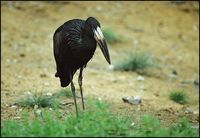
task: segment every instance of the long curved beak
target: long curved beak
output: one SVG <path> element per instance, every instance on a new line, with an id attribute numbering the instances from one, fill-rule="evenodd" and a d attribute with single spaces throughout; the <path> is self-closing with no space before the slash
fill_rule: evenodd
<path id="1" fill-rule="evenodd" d="M 103 34 L 100 28 L 101 27 L 97 27 L 96 31 L 94 28 L 94 35 L 97 42 L 100 47 L 103 54 L 108 63 L 111 64 L 110 56 L 109 53 L 106 42 L 104 38 Z"/>

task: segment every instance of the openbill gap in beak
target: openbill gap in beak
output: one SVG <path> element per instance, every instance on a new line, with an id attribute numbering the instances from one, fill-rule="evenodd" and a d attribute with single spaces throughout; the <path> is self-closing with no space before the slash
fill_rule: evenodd
<path id="1" fill-rule="evenodd" d="M 97 27 L 96 31 L 94 28 L 93 32 L 94 30 L 94 36 L 97 42 L 100 47 L 103 54 L 108 63 L 111 64 L 110 56 L 109 53 L 106 42 L 103 35 L 102 31 L 101 31 L 100 27 Z"/>

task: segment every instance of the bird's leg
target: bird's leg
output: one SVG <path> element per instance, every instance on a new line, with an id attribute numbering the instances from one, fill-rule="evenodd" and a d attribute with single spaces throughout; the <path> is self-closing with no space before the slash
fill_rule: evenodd
<path id="1" fill-rule="evenodd" d="M 78 81 L 80 89 L 81 96 L 82 100 L 82 105 L 83 111 L 85 109 L 83 96 L 82 85 L 82 79 L 83 79 L 82 75 L 83 67 L 80 68 L 79 78 L 78 76 Z"/>
<path id="2" fill-rule="evenodd" d="M 75 87 L 73 83 L 73 77 L 71 80 L 71 89 L 73 96 L 75 105 L 76 113 L 77 118 L 78 116 L 78 112 L 76 98 Z M 71 76 L 72 78 L 72 73 Z"/>

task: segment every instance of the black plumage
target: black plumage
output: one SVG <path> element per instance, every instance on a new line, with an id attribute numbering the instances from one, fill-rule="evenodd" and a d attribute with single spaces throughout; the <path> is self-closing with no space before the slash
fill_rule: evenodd
<path id="1" fill-rule="evenodd" d="M 53 38 L 53 43 L 54 55 L 56 63 L 57 69 L 55 76 L 60 78 L 60 82 L 62 87 L 66 87 L 67 86 L 71 83 L 71 87 L 74 98 L 75 104 L 76 107 L 76 101 L 75 88 L 73 84 L 73 76 L 78 69 L 80 69 L 79 80 L 79 86 L 80 86 L 83 108 L 84 110 L 84 104 L 82 92 L 82 71 L 94 54 L 96 47 L 97 43 L 98 43 L 105 57 L 109 64 L 111 63 L 108 49 L 102 33 L 100 28 L 100 24 L 95 18 L 91 17 L 89 17 L 86 21 L 78 19 L 69 20 L 59 27 L 55 32 Z M 77 106 L 76 108 L 76 113 L 77 111 Z"/>

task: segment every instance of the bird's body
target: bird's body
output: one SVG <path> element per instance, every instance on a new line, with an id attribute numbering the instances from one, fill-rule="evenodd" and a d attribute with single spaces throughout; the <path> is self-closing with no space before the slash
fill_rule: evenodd
<path id="1" fill-rule="evenodd" d="M 84 105 L 82 91 L 82 71 L 83 69 L 94 54 L 96 47 L 97 43 L 99 44 L 102 51 L 107 61 L 110 63 L 110 58 L 106 43 L 103 37 L 103 35 L 100 29 L 100 25 L 98 21 L 94 18 L 93 17 L 89 17 L 86 21 L 78 19 L 69 20 L 59 27 L 55 32 L 53 38 L 53 43 L 54 55 L 56 63 L 57 69 L 55 76 L 60 78 L 61 86 L 64 87 L 68 86 L 71 82 L 71 87 L 74 98 L 75 104 L 76 107 L 75 88 L 73 82 L 73 76 L 75 72 L 79 69 L 80 69 L 79 80 L 79 84 L 81 92 L 83 107 L 84 109 Z M 76 113 L 77 111 L 77 106 L 76 108 Z"/>
<path id="2" fill-rule="evenodd" d="M 96 47 L 96 43 L 95 39 L 89 37 L 84 35 L 84 29 L 85 21 L 77 19 L 75 19 L 69 21 L 65 23 L 57 29 L 54 35 L 54 55 L 56 60 L 57 66 L 57 70 L 56 77 L 60 77 L 62 87 L 68 86 L 71 81 L 70 78 L 70 74 L 71 72 L 75 73 L 77 69 L 86 66 L 87 62 L 91 59 L 95 51 Z M 60 41 L 55 41 L 55 39 L 59 40 Z"/>

